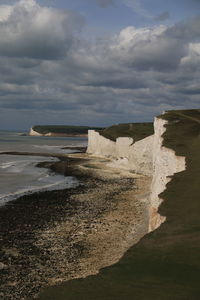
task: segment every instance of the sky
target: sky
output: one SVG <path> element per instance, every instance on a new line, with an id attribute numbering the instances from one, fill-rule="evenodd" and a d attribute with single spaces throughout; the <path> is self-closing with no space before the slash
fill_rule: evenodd
<path id="1" fill-rule="evenodd" d="M 64 0 L 0 0 L 0 130 L 28 130 L 32 125 L 41 124 L 58 124 L 100 126 L 107 126 L 119 123 L 152 121 L 154 117 L 166 110 L 177 109 L 200 108 L 200 0 Z"/>

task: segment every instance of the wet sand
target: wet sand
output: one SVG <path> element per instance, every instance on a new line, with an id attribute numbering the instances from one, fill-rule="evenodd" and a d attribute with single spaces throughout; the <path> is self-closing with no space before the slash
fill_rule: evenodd
<path id="1" fill-rule="evenodd" d="M 6 206 L 0 208 L 1 244 L 1 260 L 0 265 L 2 277 L 2 283 L 0 296 L 4 299 L 36 299 L 39 292 L 47 286 L 61 283 L 70 279 L 83 277 L 97 273 L 99 269 L 117 262 L 128 248 L 138 241 L 148 230 L 148 195 L 150 181 L 149 177 L 139 176 L 123 170 L 109 168 L 106 165 L 108 161 L 104 159 L 90 157 L 86 154 L 72 154 L 67 156 L 61 155 L 58 162 L 40 162 L 37 167 L 46 167 L 65 176 L 76 176 L 80 182 L 79 187 L 64 190 L 36 193 L 24 196 L 14 201 L 9 202 Z"/>

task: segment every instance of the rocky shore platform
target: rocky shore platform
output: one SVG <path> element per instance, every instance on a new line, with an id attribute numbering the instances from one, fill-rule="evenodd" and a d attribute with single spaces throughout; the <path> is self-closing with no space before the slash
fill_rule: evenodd
<path id="1" fill-rule="evenodd" d="M 114 264 L 122 257 L 126 250 L 138 241 L 148 230 L 148 197 L 150 178 L 107 166 L 108 160 L 92 157 L 85 154 L 60 155 L 58 162 L 40 162 L 37 167 L 49 168 L 53 171 L 68 176 L 76 176 L 80 181 L 79 187 L 62 190 L 39 192 L 21 197 L 0 208 L 0 228 L 1 258 L 0 262 L 1 280 L 1 286 L 0 299 L 12 300 L 37 299 L 40 291 L 51 285 L 58 285 L 62 282 L 75 278 L 79 278 L 98 273 L 99 269 Z M 31 155 L 27 153 L 22 155 Z"/>

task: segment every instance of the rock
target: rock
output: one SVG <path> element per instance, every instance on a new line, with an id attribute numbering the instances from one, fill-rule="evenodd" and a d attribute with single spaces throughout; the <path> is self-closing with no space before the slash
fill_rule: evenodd
<path id="1" fill-rule="evenodd" d="M 5 264 L 1 262 L 0 263 L 0 270 L 2 270 L 7 268 L 9 267 Z"/>
<path id="2" fill-rule="evenodd" d="M 13 248 L 3 248 L 3 250 L 7 256 L 8 255 L 14 257 L 18 257 L 20 254 L 18 250 L 19 249 Z"/>

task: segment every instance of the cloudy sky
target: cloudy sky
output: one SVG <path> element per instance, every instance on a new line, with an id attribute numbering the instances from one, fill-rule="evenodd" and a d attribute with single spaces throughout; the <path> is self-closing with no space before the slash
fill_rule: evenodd
<path id="1" fill-rule="evenodd" d="M 0 0 L 0 129 L 15 129 L 20 130 L 27 129 L 34 124 L 71 124 L 108 126 L 112 124 L 128 122 L 151 121 L 155 115 L 165 110 L 176 109 L 200 108 L 200 0 L 59 0 L 22 0 L 18 1 Z"/>

